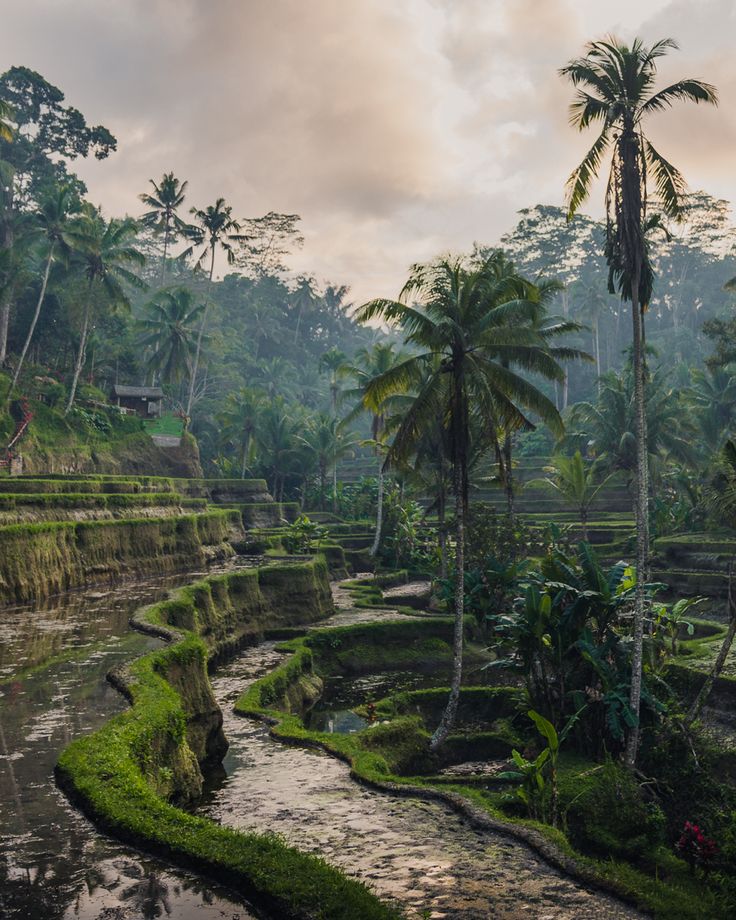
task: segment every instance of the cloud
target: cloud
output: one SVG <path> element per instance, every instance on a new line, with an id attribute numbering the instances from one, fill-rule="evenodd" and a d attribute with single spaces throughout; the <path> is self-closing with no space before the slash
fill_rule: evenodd
<path id="1" fill-rule="evenodd" d="M 293 266 L 353 287 L 356 299 L 397 293 L 410 263 L 446 250 L 466 250 L 475 239 L 492 242 L 513 224 L 517 210 L 540 201 L 562 203 L 564 180 L 589 143 L 566 125 L 570 88 L 556 73 L 560 65 L 581 51 L 585 40 L 621 28 L 629 37 L 641 29 L 647 40 L 671 33 L 684 39 L 683 51 L 665 64 L 677 74 L 692 73 L 719 84 L 724 102 L 718 114 L 682 107 L 652 125 L 667 154 L 684 168 L 691 182 L 728 198 L 735 193 L 731 162 L 736 133 L 736 80 L 729 58 L 734 12 L 726 0 L 700 2 L 619 0 L 586 5 L 569 0 L 345 0 L 126 0 L 125 4 L 104 0 L 5 0 L 0 48 L 4 60 L 33 67 L 62 88 L 91 121 L 106 124 L 120 139 L 119 151 L 105 162 L 79 164 L 93 197 L 112 213 L 139 211 L 137 194 L 166 170 L 188 179 L 192 203 L 202 206 L 222 194 L 240 215 L 253 216 L 272 209 L 301 213 L 307 242 Z"/>

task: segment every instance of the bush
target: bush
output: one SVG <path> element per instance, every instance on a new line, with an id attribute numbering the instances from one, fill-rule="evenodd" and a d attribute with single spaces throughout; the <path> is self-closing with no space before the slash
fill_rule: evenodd
<path id="1" fill-rule="evenodd" d="M 645 801 L 640 787 L 631 774 L 610 759 L 603 764 L 590 770 L 560 779 L 562 812 L 571 841 L 579 848 L 604 855 L 638 859 L 664 843 L 666 822 L 664 814 L 657 804 Z"/>

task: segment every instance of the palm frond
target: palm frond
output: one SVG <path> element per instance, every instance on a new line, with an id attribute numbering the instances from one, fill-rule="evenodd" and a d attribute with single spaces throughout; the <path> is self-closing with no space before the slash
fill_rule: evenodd
<path id="1" fill-rule="evenodd" d="M 568 221 L 572 218 L 589 195 L 593 179 L 597 176 L 601 163 L 610 143 L 610 135 L 609 126 L 606 125 L 579 165 L 570 176 L 566 183 L 567 195 L 567 213 Z"/>

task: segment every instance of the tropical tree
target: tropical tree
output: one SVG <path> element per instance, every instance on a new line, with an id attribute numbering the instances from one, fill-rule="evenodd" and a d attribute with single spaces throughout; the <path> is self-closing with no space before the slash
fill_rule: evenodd
<path id="1" fill-rule="evenodd" d="M 354 401 L 356 407 L 347 415 L 346 424 L 367 410 L 370 414 L 371 422 L 371 442 L 377 461 L 377 478 L 378 486 L 375 536 L 370 551 L 370 556 L 375 556 L 378 552 L 383 524 L 384 476 L 384 446 L 387 433 L 387 420 L 390 408 L 389 394 L 376 396 L 374 392 L 374 381 L 383 377 L 402 363 L 403 357 L 391 342 L 379 342 L 370 347 L 359 349 L 354 358 L 353 362 L 345 365 L 345 375 L 353 379 L 355 385 L 344 394 L 345 399 Z M 372 312 L 366 306 L 367 314 Z"/>
<path id="2" fill-rule="evenodd" d="M 249 468 L 252 463 L 256 437 L 267 403 L 264 392 L 256 387 L 242 387 L 238 392 L 228 394 L 223 411 L 217 415 L 221 433 L 221 443 L 231 446 L 239 455 L 241 479 L 244 479 Z"/>
<path id="3" fill-rule="evenodd" d="M 251 378 L 271 399 L 278 395 L 285 396 L 293 396 L 296 388 L 297 376 L 297 370 L 291 362 L 280 356 L 258 360 L 251 369 Z"/>
<path id="4" fill-rule="evenodd" d="M 10 142 L 13 138 L 13 128 L 12 119 L 13 111 L 11 106 L 0 98 L 0 139 Z"/>
<path id="5" fill-rule="evenodd" d="M 184 203 L 188 181 L 181 182 L 172 172 L 164 173 L 158 184 L 151 178 L 148 183 L 152 186 L 153 193 L 142 193 L 138 198 L 150 209 L 139 218 L 143 226 L 153 230 L 163 236 L 163 243 L 160 282 L 162 285 L 165 279 L 167 254 L 170 243 L 187 230 L 187 225 L 178 215 L 177 211 Z"/>
<path id="6" fill-rule="evenodd" d="M 736 369 L 732 366 L 719 367 L 715 366 L 706 370 L 695 368 L 691 371 L 692 384 L 685 394 L 695 410 L 695 415 L 709 453 L 722 448 L 733 427 L 736 416 Z"/>
<path id="7" fill-rule="evenodd" d="M 130 302 L 126 286 L 142 288 L 144 284 L 131 269 L 142 266 L 146 260 L 132 244 L 137 232 L 137 223 L 130 218 L 105 220 L 94 208 L 87 206 L 84 212 L 66 232 L 66 237 L 74 252 L 86 283 L 83 304 L 79 344 L 72 381 L 65 410 L 66 415 L 73 406 L 79 379 L 85 360 L 93 306 L 96 299 L 103 298 L 110 308 L 129 308 Z"/>
<path id="8" fill-rule="evenodd" d="M 351 432 L 347 431 L 336 417 L 321 413 L 309 421 L 304 434 L 300 436 L 299 441 L 304 447 L 307 455 L 312 461 L 317 473 L 318 497 L 319 509 L 323 510 L 326 491 L 327 480 L 330 472 L 335 470 L 339 460 L 352 454 L 358 442 Z M 333 492 L 333 508 L 336 502 L 336 494 Z"/>
<path id="9" fill-rule="evenodd" d="M 49 193 L 42 201 L 35 215 L 35 230 L 41 236 L 46 249 L 46 255 L 39 294 L 31 321 L 7 396 L 8 403 L 17 384 L 32 340 L 45 298 L 49 277 L 55 253 L 69 251 L 65 234 L 71 215 L 79 210 L 79 200 L 70 186 L 62 186 Z"/>
<path id="10" fill-rule="evenodd" d="M 508 278 L 499 276 L 496 263 L 502 256 L 496 253 L 476 267 L 469 268 L 460 260 L 443 259 L 433 264 L 415 266 L 397 301 L 382 299 L 365 304 L 356 314 L 363 322 L 379 317 L 401 326 L 408 344 L 419 349 L 418 353 L 403 358 L 367 383 L 363 402 L 376 413 L 393 393 L 415 389 L 415 397 L 401 419 L 388 454 L 388 462 L 403 462 L 412 454 L 426 427 L 436 418 L 446 418 L 455 501 L 455 571 L 453 669 L 450 694 L 445 712 L 430 741 L 435 751 L 445 740 L 455 720 L 461 684 L 464 619 L 464 569 L 465 527 L 468 504 L 468 471 L 470 450 L 470 413 L 478 413 L 504 428 L 532 426 L 523 409 L 545 418 L 559 434 L 563 427 L 555 406 L 537 387 L 505 365 L 525 366 L 531 362 L 550 377 L 560 379 L 563 371 L 552 357 L 540 355 L 540 337 L 528 324 L 538 312 L 538 302 L 512 297 Z"/>
<path id="11" fill-rule="evenodd" d="M 259 424 L 257 436 L 261 467 L 264 471 L 269 483 L 272 495 L 278 502 L 283 502 L 288 480 L 303 478 L 304 472 L 303 466 L 300 462 L 303 446 L 299 439 L 304 427 L 303 413 L 299 412 L 293 404 L 288 404 L 279 397 L 272 401 L 265 410 Z"/>
<path id="12" fill-rule="evenodd" d="M 205 302 L 196 342 L 195 352 L 186 410 L 187 417 L 191 414 L 200 359 L 202 342 L 207 320 L 216 254 L 218 250 L 224 251 L 229 265 L 234 263 L 236 258 L 235 247 L 242 239 L 240 223 L 232 217 L 232 208 L 226 204 L 224 198 L 218 198 L 215 203 L 204 209 L 192 208 L 190 212 L 193 216 L 194 222 L 187 231 L 193 243 L 193 247 L 202 246 L 201 252 L 195 261 L 195 267 L 199 269 L 209 261 Z"/>
<path id="13" fill-rule="evenodd" d="M 637 721 L 627 740 L 626 763 L 633 768 L 638 751 L 645 602 L 645 585 L 649 552 L 647 443 L 644 392 L 644 313 L 651 299 L 654 275 L 645 236 L 652 220 L 647 215 L 650 176 L 655 185 L 660 208 L 666 216 L 677 219 L 681 214 L 685 182 L 679 171 L 658 152 L 644 133 L 644 123 L 650 115 L 665 110 L 677 101 L 717 103 L 715 87 L 697 80 L 684 79 L 654 92 L 658 59 L 678 46 L 667 38 L 647 47 L 637 38 L 630 47 L 615 38 L 589 43 L 585 56 L 571 61 L 560 71 L 578 88 L 570 110 L 570 122 L 581 131 L 596 122 L 602 125 L 598 138 L 568 180 L 568 214 L 571 219 L 589 195 L 593 179 L 598 175 L 605 155 L 612 153 L 606 192 L 607 230 L 605 252 L 609 268 L 609 288 L 631 303 L 632 310 L 637 452 L 637 496 L 636 500 L 638 588 L 636 592 L 633 658 L 630 707 Z"/>
<path id="14" fill-rule="evenodd" d="M 146 314 L 139 322 L 142 333 L 140 344 L 152 351 L 147 367 L 166 382 L 175 384 L 191 374 L 195 340 L 195 326 L 204 308 L 204 304 L 197 301 L 191 290 L 181 287 L 160 289 L 144 307 Z"/>
<path id="15" fill-rule="evenodd" d="M 568 417 L 569 440 L 586 442 L 604 469 L 625 471 L 636 488 L 637 455 L 636 414 L 633 370 L 630 363 L 620 374 L 609 372 L 601 376 L 599 393 L 596 402 L 580 402 L 573 407 Z M 690 416 L 666 369 L 658 367 L 648 373 L 644 387 L 649 480 L 658 481 L 668 461 L 674 460 L 691 465 L 695 459 L 695 430 Z"/>
<path id="16" fill-rule="evenodd" d="M 116 138 L 104 127 L 88 125 L 82 113 L 74 107 L 64 105 L 64 92 L 27 67 L 12 67 L 0 76 L 0 102 L 12 111 L 13 128 L 10 139 L 0 132 L 0 261 L 4 262 L 2 269 L 9 281 L 0 288 L 0 364 L 6 364 L 10 315 L 15 295 L 22 287 L 23 259 L 14 256 L 6 258 L 1 254 L 23 243 L 24 219 L 38 206 L 51 186 L 71 185 L 81 194 L 85 189 L 83 183 L 67 169 L 69 161 L 92 154 L 99 160 L 106 158 L 116 147 Z"/>
<path id="17" fill-rule="evenodd" d="M 588 517 L 591 506 L 598 494 L 614 474 L 610 473 L 601 480 L 598 474 L 598 467 L 596 463 L 586 463 L 578 449 L 572 457 L 561 455 L 552 458 L 551 464 L 544 468 L 548 476 L 528 482 L 528 487 L 539 487 L 548 488 L 554 491 L 569 503 L 575 505 L 580 516 L 583 540 L 588 541 Z"/>
<path id="18" fill-rule="evenodd" d="M 329 379 L 330 404 L 332 417 L 337 418 L 338 401 L 340 396 L 340 383 L 346 372 L 347 357 L 341 350 L 334 346 L 320 356 L 318 367 L 321 372 L 328 375 Z M 333 479 L 332 486 L 333 512 L 337 513 L 337 457 L 332 464 L 332 475 Z"/>

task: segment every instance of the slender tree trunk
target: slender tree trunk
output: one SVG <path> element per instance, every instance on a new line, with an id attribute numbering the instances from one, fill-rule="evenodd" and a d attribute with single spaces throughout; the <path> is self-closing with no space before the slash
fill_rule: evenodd
<path id="1" fill-rule="evenodd" d="M 580 511 L 582 535 L 583 541 L 588 542 L 588 526 L 587 528 L 588 514 L 586 507 L 581 507 Z"/>
<path id="2" fill-rule="evenodd" d="M 438 534 L 440 550 L 440 578 L 444 581 L 447 577 L 448 572 L 447 547 L 446 516 L 446 498 L 444 485 L 441 485 L 438 497 Z"/>
<path id="3" fill-rule="evenodd" d="M 165 230 L 164 241 L 162 259 L 162 263 L 160 280 L 160 284 L 163 285 L 165 279 L 167 254 L 169 238 L 169 224 L 167 220 Z"/>
<path id="4" fill-rule="evenodd" d="M 625 759 L 626 765 L 633 769 L 636 762 L 640 733 L 639 725 L 642 679 L 644 622 L 646 610 L 645 584 L 647 579 L 649 538 L 648 505 L 648 464 L 647 431 L 644 383 L 643 319 L 639 302 L 639 291 L 641 267 L 637 265 L 632 277 L 631 293 L 632 299 L 634 392 L 636 426 L 636 449 L 637 469 L 635 506 L 637 527 L 637 550 L 636 554 L 637 580 L 635 595 L 634 626 L 630 696 L 629 704 L 636 723 L 629 733 L 626 746 Z"/>
<path id="5" fill-rule="evenodd" d="M 383 520 L 384 475 L 383 468 L 383 459 L 378 452 L 378 486 L 377 505 L 376 528 L 374 539 L 369 555 L 374 558 L 377 555 L 380 543 Z"/>
<path id="6" fill-rule="evenodd" d="M 337 496 L 338 498 L 337 487 L 338 483 L 337 478 L 337 470 L 336 465 L 337 461 L 336 457 L 333 458 L 332 479 L 332 508 L 333 514 L 337 514 L 338 507 Z"/>
<path id="7" fill-rule="evenodd" d="M 510 521 L 513 524 L 515 514 L 514 491 L 514 483 L 512 465 L 512 453 L 513 447 L 510 433 L 506 433 L 504 437 L 503 449 L 504 465 L 504 486 L 507 502 L 507 509 Z"/>
<path id="8" fill-rule="evenodd" d="M 685 720 L 685 726 L 689 726 L 699 717 L 716 681 L 719 677 L 722 671 L 736 635 L 736 602 L 733 591 L 733 568 L 729 569 L 728 602 L 729 624 L 727 632 L 716 660 L 713 666 L 690 709 Z"/>
<path id="9" fill-rule="evenodd" d="M 202 319 L 198 333 L 190 384 L 187 403 L 186 415 L 191 416 L 192 407 L 201 351 L 201 345 L 207 318 L 207 314 L 209 307 L 210 297 L 214 268 L 215 250 L 213 245 L 211 255 L 211 262 L 208 280 L 205 304 Z"/>
<path id="10" fill-rule="evenodd" d="M 8 404 L 19 379 L 26 355 L 30 346 L 31 342 L 44 300 L 53 256 L 54 246 L 53 241 L 50 246 L 45 266 L 40 293 L 37 302 L 35 310 L 13 378 L 7 397 Z"/>
<path id="11" fill-rule="evenodd" d="M 449 698 L 441 720 L 430 741 L 430 750 L 435 751 L 443 744 L 454 724 L 460 697 L 462 678 L 464 628 L 464 570 L 465 524 L 468 502 L 467 457 L 468 421 L 463 369 L 456 366 L 454 373 L 452 405 L 453 451 L 453 476 L 455 496 L 456 531 L 456 543 L 453 648 L 453 668 Z"/>
<path id="12" fill-rule="evenodd" d="M 2 296 L 0 304 L 0 366 L 5 365 L 7 354 L 7 346 L 9 323 L 10 314 L 14 285 L 11 280 L 8 284 Z"/>
<path id="13" fill-rule="evenodd" d="M 0 187 L 0 196 L 2 200 L 3 210 L 8 217 L 0 223 L 0 250 L 11 252 L 14 244 L 14 234 L 12 222 L 13 208 L 13 193 L 14 179 L 11 178 L 8 189 Z M 8 331 L 11 305 L 14 293 L 15 282 L 12 273 L 0 298 L 0 366 L 4 365 L 6 360 Z"/>
<path id="14" fill-rule="evenodd" d="M 248 435 L 245 440 L 243 447 L 242 457 L 241 472 L 241 480 L 244 480 L 247 467 L 247 459 L 249 454 L 250 446 L 250 435 Z"/>
<path id="15" fill-rule="evenodd" d="M 91 308 L 91 296 L 92 288 L 90 283 L 88 290 L 84 313 L 80 342 L 72 383 L 64 415 L 68 414 L 73 406 L 79 379 L 85 360 Z"/>

